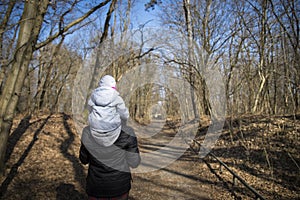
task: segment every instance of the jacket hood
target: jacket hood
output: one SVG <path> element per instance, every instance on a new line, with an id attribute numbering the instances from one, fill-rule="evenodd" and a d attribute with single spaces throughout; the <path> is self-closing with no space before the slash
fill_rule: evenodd
<path id="1" fill-rule="evenodd" d="M 102 77 L 98 84 L 100 87 L 106 86 L 107 87 L 111 87 L 115 88 L 116 86 L 116 82 L 114 78 L 110 75 L 106 75 Z"/>
<path id="2" fill-rule="evenodd" d="M 106 106 L 115 100 L 119 94 L 116 90 L 110 87 L 105 86 L 101 86 L 97 88 L 96 88 L 91 97 L 91 101 L 97 106 Z"/>

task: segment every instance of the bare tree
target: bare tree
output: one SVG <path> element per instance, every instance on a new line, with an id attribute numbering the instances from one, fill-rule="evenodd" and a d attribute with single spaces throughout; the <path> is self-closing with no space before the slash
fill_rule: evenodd
<path id="1" fill-rule="evenodd" d="M 18 39 L 13 58 L 10 62 L 11 68 L 11 72 L 9 73 L 2 91 L 0 105 L 1 109 L 0 114 L 0 128 L 1 126 L 0 135 L 0 171 L 3 172 L 5 167 L 4 160 L 8 136 L 11 128 L 14 115 L 24 82 L 33 53 L 36 49 L 46 45 L 68 31 L 73 27 L 81 22 L 97 10 L 110 2 L 109 0 L 103 1 L 88 11 L 82 16 L 66 25 L 65 27 L 62 23 L 58 32 L 50 36 L 44 41 L 41 43 L 37 44 L 38 37 L 43 24 L 44 17 L 47 11 L 50 2 L 47 0 L 39 1 L 36 0 L 32 1 L 25 1 L 23 13 L 20 22 L 20 27 L 18 31 Z"/>
<path id="2" fill-rule="evenodd" d="M 278 52 L 278 57 L 281 53 L 284 57 L 283 56 L 284 65 L 286 65 L 285 74 L 284 78 L 286 83 L 285 87 L 289 89 L 288 93 L 291 95 L 293 108 L 293 114 L 299 111 L 299 101 L 300 80 L 299 75 L 300 65 L 299 63 L 300 55 L 299 51 L 300 47 L 300 25 L 299 14 L 300 16 L 299 7 L 299 1 L 295 0 L 291 1 L 273 1 L 269 0 L 270 7 L 272 12 L 281 28 L 280 30 L 281 32 L 280 36 L 282 45 L 282 52 Z"/>

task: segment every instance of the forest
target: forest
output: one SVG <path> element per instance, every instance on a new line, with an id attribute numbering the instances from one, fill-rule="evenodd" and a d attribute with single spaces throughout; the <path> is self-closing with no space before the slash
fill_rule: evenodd
<path id="1" fill-rule="evenodd" d="M 130 112 L 130 124 L 136 132 L 143 161 L 133 176 L 133 184 L 130 199 L 300 199 L 300 193 L 300 23 L 300 0 L 80 0 L 1 0 L 0 8 L 0 199 L 87 199 L 84 189 L 87 167 L 80 164 L 78 157 L 82 129 L 87 125 L 87 103 L 92 90 L 96 88 L 101 77 L 106 74 L 112 75 L 117 81 L 117 88 Z M 240 181 L 230 171 L 245 181 Z M 246 182 L 254 192 L 241 182 Z M 185 141 L 177 143 L 181 137 Z"/>

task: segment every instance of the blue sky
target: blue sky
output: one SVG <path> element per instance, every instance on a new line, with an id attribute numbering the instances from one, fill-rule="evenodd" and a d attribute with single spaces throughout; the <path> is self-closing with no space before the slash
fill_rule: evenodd
<path id="1" fill-rule="evenodd" d="M 150 9 L 149 11 L 145 11 L 145 7 L 144 5 L 149 1 L 147 0 L 136 0 L 135 5 L 132 10 L 132 21 L 136 29 L 139 25 L 141 25 L 149 21 L 151 22 L 147 23 L 147 27 L 154 27 L 159 26 L 159 7 L 156 6 L 154 10 Z"/>

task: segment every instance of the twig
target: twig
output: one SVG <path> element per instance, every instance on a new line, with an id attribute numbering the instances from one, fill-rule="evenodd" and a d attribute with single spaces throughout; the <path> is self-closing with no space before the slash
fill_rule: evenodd
<path id="1" fill-rule="evenodd" d="M 269 159 L 268 153 L 265 147 L 264 146 L 264 151 L 267 162 L 269 167 L 271 171 L 271 175 L 273 179 L 274 178 L 273 175 L 273 169 L 271 165 L 271 163 Z"/>
<path id="2" fill-rule="evenodd" d="M 289 152 L 287 152 L 289 156 L 292 160 L 299 170 L 300 172 L 300 167 L 299 166 L 295 160 Z"/>

